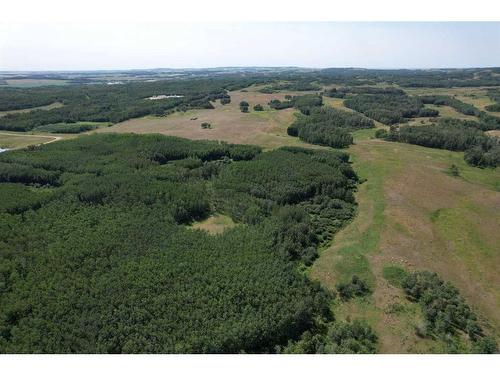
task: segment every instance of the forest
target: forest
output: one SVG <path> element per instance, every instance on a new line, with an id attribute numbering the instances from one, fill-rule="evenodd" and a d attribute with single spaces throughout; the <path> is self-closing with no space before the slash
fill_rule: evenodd
<path id="1" fill-rule="evenodd" d="M 357 180 L 344 153 L 285 148 L 263 153 L 258 147 L 234 145 L 211 141 L 193 141 L 157 135 L 108 135 L 87 136 L 0 154 L 0 190 L 2 195 L 0 229 L 0 353 L 201 353 L 275 352 L 279 346 L 295 341 L 318 320 L 333 321 L 328 305 L 333 297 L 298 271 L 299 264 L 309 264 L 316 254 L 318 244 L 326 240 L 355 214 L 353 193 Z M 218 236 L 190 228 L 190 224 L 216 212 L 229 215 L 239 224 Z M 354 327 L 354 340 L 339 321 L 333 334 L 337 343 L 349 338 L 351 351 L 362 350 L 360 327 Z M 334 345 L 327 350 L 333 352 L 346 350 Z"/>
<path id="2" fill-rule="evenodd" d="M 401 92 L 394 92 L 390 89 L 388 92 L 373 94 L 359 94 L 349 98 L 344 101 L 345 106 L 362 113 L 369 117 L 382 123 L 388 125 L 405 122 L 410 118 L 427 116 L 430 117 L 438 116 L 438 112 L 430 109 L 424 108 L 422 102 L 419 98 L 407 95 Z"/>
<path id="3" fill-rule="evenodd" d="M 296 136 L 305 141 L 314 144 L 324 145 L 336 148 L 345 148 L 354 142 L 350 132 L 361 129 L 372 128 L 375 126 L 373 121 L 359 114 L 349 112 L 328 107 L 320 107 L 318 108 L 312 108 L 307 115 L 302 114 L 296 120 L 287 130 L 288 135 L 292 136 Z"/>

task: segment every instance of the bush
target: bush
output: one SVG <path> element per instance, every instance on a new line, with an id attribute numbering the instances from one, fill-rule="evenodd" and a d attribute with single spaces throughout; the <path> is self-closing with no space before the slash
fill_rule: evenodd
<path id="1" fill-rule="evenodd" d="M 328 336 L 331 341 L 331 343 L 327 350 L 329 352 L 333 353 L 352 354 L 361 353 L 368 354 L 376 352 L 377 344 L 377 337 L 373 330 L 365 321 L 355 320 L 351 323 L 337 322 L 332 325 L 328 332 Z"/>
<path id="2" fill-rule="evenodd" d="M 264 107 L 260 104 L 258 104 L 253 107 L 254 111 L 263 111 L 264 109 Z"/>
<path id="3" fill-rule="evenodd" d="M 342 300 L 346 301 L 354 297 L 359 297 L 367 295 L 371 293 L 371 289 L 368 287 L 367 283 L 362 280 L 357 276 L 353 275 L 351 280 L 348 282 L 342 282 L 337 284 L 336 289 L 338 293 Z"/>
<path id="4" fill-rule="evenodd" d="M 403 287 L 409 298 L 421 304 L 426 320 L 427 326 L 430 331 L 441 335 L 448 334 L 455 334 L 456 330 L 460 330 L 467 334 L 472 341 L 478 341 L 483 335 L 482 330 L 478 323 L 476 315 L 472 312 L 470 308 L 459 294 L 458 290 L 450 284 L 442 281 L 437 274 L 424 271 L 420 272 L 414 272 L 407 275 L 403 282 Z"/>

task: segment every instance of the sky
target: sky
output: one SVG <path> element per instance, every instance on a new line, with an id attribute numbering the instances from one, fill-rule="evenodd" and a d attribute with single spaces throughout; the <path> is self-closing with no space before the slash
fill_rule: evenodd
<path id="1" fill-rule="evenodd" d="M 0 24 L 0 70 L 91 70 L 169 68 L 197 68 L 231 66 L 293 66 L 319 68 L 330 67 L 391 68 L 452 68 L 500 66 L 500 22 L 434 22 L 430 23 L 408 22 L 271 22 L 213 23 L 163 22 L 156 17 L 150 22 L 113 19 L 103 22 L 84 22 L 81 18 L 75 21 L 45 22 L 38 19 Z"/>

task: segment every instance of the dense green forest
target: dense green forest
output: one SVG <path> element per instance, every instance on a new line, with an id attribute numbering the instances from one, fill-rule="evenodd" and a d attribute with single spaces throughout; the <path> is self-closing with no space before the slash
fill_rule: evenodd
<path id="1" fill-rule="evenodd" d="M 318 320 L 332 322 L 329 304 L 332 297 L 299 272 L 300 264 L 309 264 L 316 255 L 317 247 L 353 216 L 355 207 L 353 193 L 357 179 L 342 153 L 289 148 L 263 153 L 256 147 L 151 135 L 147 136 L 110 134 L 86 136 L 0 155 L 0 192 L 2 197 L 0 209 L 0 352 L 38 352 L 111 353 L 138 352 L 161 353 L 274 352 L 277 346 L 296 340 Z M 216 212 L 228 214 L 239 224 L 218 236 L 190 228 L 189 224 Z M 335 326 L 338 333 L 330 333 L 340 345 L 328 347 L 331 352 L 342 351 L 342 337 L 356 343 L 343 326 Z M 365 351 L 360 340 L 359 347 L 349 346 L 353 350 Z"/>
<path id="2" fill-rule="evenodd" d="M 307 111 L 307 115 L 301 114 L 296 120 L 287 130 L 289 136 L 296 136 L 305 141 L 314 144 L 324 145 L 337 148 L 347 147 L 354 142 L 350 132 L 361 129 L 374 127 L 373 121 L 359 114 L 349 112 L 328 107 L 317 107 Z"/>
<path id="3" fill-rule="evenodd" d="M 438 112 L 430 109 L 424 108 L 422 102 L 419 98 L 407 95 L 401 92 L 394 92 L 390 90 L 384 93 L 380 92 L 375 94 L 361 94 L 350 97 L 343 102 L 345 106 L 360 112 L 373 119 L 388 125 L 405 122 L 410 118 L 423 116 L 430 117 L 437 116 Z"/>

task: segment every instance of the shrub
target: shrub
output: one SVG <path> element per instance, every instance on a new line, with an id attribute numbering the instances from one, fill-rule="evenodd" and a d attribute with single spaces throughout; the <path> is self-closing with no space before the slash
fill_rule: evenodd
<path id="1" fill-rule="evenodd" d="M 357 276 L 353 275 L 351 280 L 348 282 L 342 282 L 337 284 L 336 289 L 338 293 L 342 300 L 346 301 L 354 297 L 359 297 L 364 296 L 371 293 L 371 289 L 368 287 L 367 283 L 362 280 Z"/>

